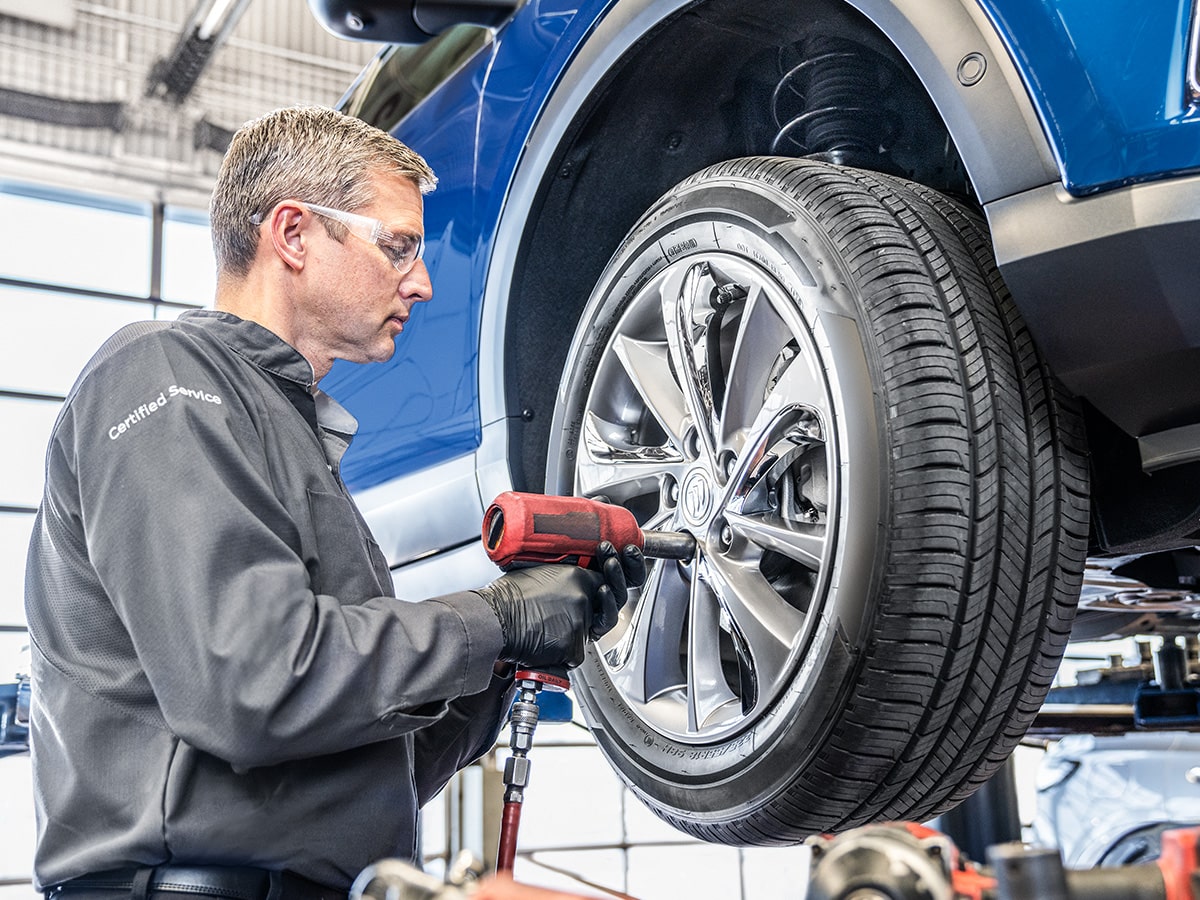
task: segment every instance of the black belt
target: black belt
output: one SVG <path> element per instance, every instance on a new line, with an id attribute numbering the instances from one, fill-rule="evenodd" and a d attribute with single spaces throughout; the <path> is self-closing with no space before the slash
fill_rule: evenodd
<path id="1" fill-rule="evenodd" d="M 47 889 L 46 900 L 115 900 L 114 894 L 123 894 L 137 900 L 169 894 L 219 898 L 223 900 L 346 900 L 348 892 L 322 885 L 287 871 L 275 871 L 248 867 L 162 865 L 151 867 L 117 869 L 82 876 Z"/>

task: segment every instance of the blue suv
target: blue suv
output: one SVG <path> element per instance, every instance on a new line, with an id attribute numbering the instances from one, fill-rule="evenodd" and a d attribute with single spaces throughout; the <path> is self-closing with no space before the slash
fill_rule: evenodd
<path id="1" fill-rule="evenodd" d="M 394 568 L 401 595 L 421 596 L 494 578 L 478 539 L 483 509 L 503 489 L 586 495 L 630 508 L 645 527 L 690 531 L 698 542 L 694 560 L 655 562 L 646 583 L 573 677 L 575 694 L 604 754 L 635 793 L 667 822 L 708 841 L 772 845 L 882 819 L 929 819 L 966 798 L 1004 762 L 1038 713 L 1069 638 L 1195 633 L 1200 527 L 1200 128 L 1196 8 L 1192 2 L 1108 0 L 309 0 L 326 27 L 345 36 L 389 43 L 343 98 L 342 106 L 417 148 L 441 177 L 425 208 L 434 302 L 418 307 L 389 365 L 336 368 L 326 385 L 361 419 L 362 431 L 343 469 Z"/>

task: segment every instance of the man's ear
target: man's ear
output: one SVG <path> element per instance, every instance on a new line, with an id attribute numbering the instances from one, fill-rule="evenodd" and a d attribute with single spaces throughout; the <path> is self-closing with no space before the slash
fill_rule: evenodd
<path id="1" fill-rule="evenodd" d="M 297 271 L 303 270 L 307 249 L 304 231 L 305 220 L 304 208 L 292 201 L 282 201 L 273 208 L 267 221 L 269 235 L 273 249 L 284 265 Z"/>

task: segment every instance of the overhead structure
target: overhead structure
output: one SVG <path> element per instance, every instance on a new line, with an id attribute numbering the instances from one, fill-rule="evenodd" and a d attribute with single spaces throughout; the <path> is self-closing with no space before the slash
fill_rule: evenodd
<path id="1" fill-rule="evenodd" d="M 168 98 L 180 103 L 189 95 L 210 61 L 214 53 L 228 37 L 251 0 L 201 0 L 186 23 L 171 54 L 156 63 L 151 72 L 147 89 L 147 95 Z"/>
<path id="2" fill-rule="evenodd" d="M 96 0 L 86 3 L 15 4 L 0 0 L 0 172 L 12 180 L 204 207 L 224 150 L 234 130 L 247 120 L 286 104 L 336 105 L 380 45 L 336 39 L 316 22 L 304 3 L 291 0 L 190 0 L 192 8 L 150 0 Z"/>

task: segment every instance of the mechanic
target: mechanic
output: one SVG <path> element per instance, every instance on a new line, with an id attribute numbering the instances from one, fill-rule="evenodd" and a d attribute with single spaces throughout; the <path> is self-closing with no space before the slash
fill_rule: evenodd
<path id="1" fill-rule="evenodd" d="M 45 490 L 31 541 L 25 584 L 33 673 L 32 745 L 37 833 L 35 884 L 50 896 L 101 898 L 182 895 L 230 900 L 344 898 L 358 872 L 381 857 L 420 860 L 418 811 L 459 768 L 491 748 L 510 700 L 511 666 L 578 665 L 586 643 L 614 626 L 628 586 L 646 577 L 640 552 L 601 544 L 599 572 L 572 566 L 538 566 L 501 575 L 489 586 L 412 603 L 395 599 L 388 566 L 339 477 L 339 463 L 357 426 L 351 415 L 315 387 L 336 359 L 386 362 L 415 304 L 431 300 L 432 286 L 423 262 L 423 196 L 436 182 L 425 160 L 382 131 L 326 108 L 289 108 L 249 122 L 232 138 L 211 199 L 211 221 L 217 268 L 216 308 L 128 326 L 109 339 L 83 370 L 62 408 L 48 447 Z"/>

